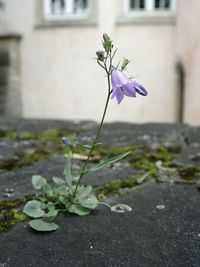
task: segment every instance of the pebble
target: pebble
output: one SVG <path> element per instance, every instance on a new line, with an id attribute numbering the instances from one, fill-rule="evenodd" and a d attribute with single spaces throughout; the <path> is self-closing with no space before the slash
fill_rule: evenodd
<path id="1" fill-rule="evenodd" d="M 12 188 L 5 188 L 4 192 L 7 193 L 13 193 L 14 191 L 14 189 Z"/>
<path id="2" fill-rule="evenodd" d="M 165 207 L 165 205 L 157 205 L 156 208 L 160 210 L 164 209 Z"/>

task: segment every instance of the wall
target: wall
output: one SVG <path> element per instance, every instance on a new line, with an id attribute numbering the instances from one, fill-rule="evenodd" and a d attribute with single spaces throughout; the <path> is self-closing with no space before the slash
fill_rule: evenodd
<path id="1" fill-rule="evenodd" d="M 0 116 L 4 116 L 6 112 L 6 95 L 8 80 L 8 75 L 9 59 L 9 55 L 8 51 L 7 51 L 3 48 L 2 47 L 0 43 Z"/>
<path id="2" fill-rule="evenodd" d="M 22 113 L 21 96 L 20 63 L 20 54 L 19 50 L 20 44 L 20 37 L 16 35 L 10 35 L 2 34 L 0 37 L 0 116 L 17 117 L 21 117 Z"/>
<path id="3" fill-rule="evenodd" d="M 178 60 L 182 63 L 185 71 L 185 99 L 184 104 L 185 108 L 184 117 L 184 121 L 191 124 L 196 125 L 200 125 L 200 107 L 199 103 L 200 93 L 199 87 L 200 81 L 200 34 L 199 26 L 200 10 L 200 0 L 192 0 L 188 2 L 188 0 L 180 0 L 179 4 L 177 20 L 176 39 L 176 51 Z"/>
<path id="4" fill-rule="evenodd" d="M 12 0 L 6 0 L 6 9 L 3 13 L 3 19 L 8 28 L 22 35 L 22 39 L 20 47 L 21 51 L 22 106 L 24 117 L 76 119 L 90 119 L 99 121 L 106 95 L 106 81 L 104 75 L 95 62 L 95 51 L 101 48 L 102 33 L 107 32 L 112 38 L 118 49 L 119 59 L 125 56 L 132 60 L 126 74 L 136 76 L 137 80 L 145 86 L 149 93 L 148 97 L 137 97 L 137 99 L 126 98 L 122 104 L 117 105 L 115 100 L 111 101 L 109 112 L 106 118 L 107 121 L 153 122 L 173 122 L 177 120 L 177 93 L 175 71 L 175 24 L 169 22 L 161 23 L 157 22 L 137 23 L 123 23 L 119 21 L 122 16 L 122 7 L 120 1 L 112 0 L 108 1 L 104 0 L 98 1 L 98 5 L 96 17 L 96 24 L 82 26 L 38 27 L 39 19 L 37 1 L 33 0 L 23 0 L 16 2 Z"/>

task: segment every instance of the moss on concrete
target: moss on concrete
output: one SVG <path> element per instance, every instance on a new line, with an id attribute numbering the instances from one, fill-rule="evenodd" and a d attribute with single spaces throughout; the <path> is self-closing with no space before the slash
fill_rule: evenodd
<path id="1" fill-rule="evenodd" d="M 181 184 L 190 185 L 194 185 L 195 183 L 195 181 L 194 180 L 190 180 L 180 179 L 178 180 L 177 180 L 173 183 L 177 184 Z"/>
<path id="2" fill-rule="evenodd" d="M 200 167 L 199 167 L 192 165 L 187 165 L 183 166 L 178 166 L 176 170 L 177 174 L 184 180 L 190 181 L 195 179 L 198 176 L 200 176 Z"/>
<path id="3" fill-rule="evenodd" d="M 65 135 L 67 136 L 75 134 L 73 133 L 75 132 L 67 129 L 49 129 L 39 132 L 19 132 L 12 130 L 8 130 L 0 129 L 0 138 L 9 138 L 16 141 L 27 140 L 40 140 L 45 142 L 38 142 L 38 144 L 31 145 L 30 151 L 17 152 L 11 157 L 5 160 L 0 163 L 0 170 L 11 170 L 25 166 L 34 164 L 36 161 L 56 155 L 61 155 L 68 152 L 68 147 L 62 144 L 61 137 Z M 142 146 L 138 147 L 134 146 L 120 147 L 105 147 L 97 145 L 92 155 L 99 155 L 101 160 L 130 151 L 131 152 L 126 160 L 131 164 L 132 168 L 141 169 L 145 173 L 147 172 L 150 176 L 155 177 L 156 181 L 158 178 L 158 171 L 156 165 L 156 161 L 162 161 L 162 166 L 169 167 L 175 155 L 181 151 L 180 147 L 161 147 L 154 149 Z M 29 219 L 20 210 L 21 206 L 25 203 L 25 200 L 21 200 L 4 200 L 0 201 L 0 232 L 4 232 L 17 223 Z M 126 189 L 135 187 L 136 188 L 140 188 L 144 185 L 138 185 L 137 179 L 143 174 L 139 174 L 126 179 L 118 179 L 104 184 L 96 188 L 97 195 L 99 199 L 120 194 Z M 175 171 L 180 177 L 182 179 L 175 181 L 175 183 L 190 184 L 194 184 L 194 177 L 195 177 L 200 175 L 200 168 L 193 166 L 178 166 Z M 81 146 L 77 146 L 74 150 L 74 152 L 84 155 L 88 154 L 88 150 L 84 150 Z M 31 195 L 29 199 L 33 199 Z M 81 131 L 76 131 L 77 133 Z"/>
<path id="4" fill-rule="evenodd" d="M 63 145 L 62 140 L 61 142 L 61 137 L 66 135 L 71 136 L 76 134 L 82 130 L 73 131 L 68 129 L 48 129 L 44 131 L 38 132 L 17 132 L 13 130 L 8 130 L 0 129 L 0 138 L 8 138 L 12 139 L 16 141 L 27 140 L 34 140 L 47 141 L 37 144 L 32 144 L 30 151 L 15 152 L 13 156 L 6 159 L 0 162 L 0 170 L 8 171 L 20 168 L 24 166 L 32 165 L 39 160 L 49 157 L 53 155 L 58 155 L 62 154 L 67 153 L 67 147 Z"/>
<path id="5" fill-rule="evenodd" d="M 11 199 L 7 200 L 1 200 L 0 203 L 0 233 L 8 231 L 10 228 L 19 222 L 20 222 L 28 220 L 28 218 L 24 213 L 20 211 L 20 207 L 24 204 L 24 201 L 19 199 Z"/>
<path id="6" fill-rule="evenodd" d="M 97 197 L 102 200 L 103 199 L 106 197 L 112 196 L 114 195 L 118 195 L 121 193 L 122 189 L 129 188 L 131 188 L 137 185 L 138 185 L 137 180 L 141 175 L 136 175 L 134 176 L 133 176 L 128 179 L 118 179 L 104 184 L 99 187 L 98 186 L 97 193 Z"/>
<path id="7" fill-rule="evenodd" d="M 34 153 L 22 152 L 16 152 L 13 157 L 8 158 L 1 162 L 0 165 L 0 170 L 8 171 L 10 170 L 14 170 L 26 166 L 34 164 L 36 161 L 49 157 L 51 154 L 44 151 L 37 151 L 37 149 Z"/>
<path id="8" fill-rule="evenodd" d="M 36 132 L 28 131 L 18 131 L 11 129 L 0 129 L 0 138 L 7 138 L 12 139 L 17 141 L 26 140 L 47 140 L 58 139 L 65 135 L 68 136 L 75 134 L 77 134 L 81 132 L 81 129 L 77 130 L 73 130 L 65 128 L 50 128 L 43 131 Z"/>
<path id="9" fill-rule="evenodd" d="M 156 165 L 155 165 L 157 161 L 162 161 L 162 165 L 165 167 L 169 166 L 175 154 L 180 152 L 180 148 L 178 147 L 160 147 L 154 150 L 151 149 L 147 147 L 140 147 L 131 154 L 129 161 L 134 168 L 143 170 L 150 173 L 153 177 L 157 177 L 158 175 Z"/>

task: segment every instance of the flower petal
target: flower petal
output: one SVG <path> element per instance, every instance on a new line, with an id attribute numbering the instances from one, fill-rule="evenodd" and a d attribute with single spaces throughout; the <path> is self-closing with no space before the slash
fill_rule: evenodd
<path id="1" fill-rule="evenodd" d="M 124 97 L 124 93 L 121 88 L 118 88 L 116 91 L 116 95 L 115 95 L 118 102 L 118 104 L 120 104 Z"/>
<path id="2" fill-rule="evenodd" d="M 118 89 L 116 89 L 112 91 L 112 95 L 111 98 L 113 99 L 116 95 L 116 90 Z"/>
<path id="3" fill-rule="evenodd" d="M 131 97 L 136 97 L 136 89 L 133 83 L 129 82 L 127 85 L 123 86 L 123 90 L 125 95 Z"/>
<path id="4" fill-rule="evenodd" d="M 148 93 L 144 87 L 140 84 L 134 81 L 135 82 L 133 82 L 135 86 L 136 92 L 143 96 L 146 96 Z"/>
<path id="5" fill-rule="evenodd" d="M 121 86 L 126 85 L 129 81 L 128 77 L 123 73 L 119 70 L 118 69 L 114 69 L 111 74 L 111 79 L 112 87 L 113 89 L 119 87 L 123 87 Z"/>

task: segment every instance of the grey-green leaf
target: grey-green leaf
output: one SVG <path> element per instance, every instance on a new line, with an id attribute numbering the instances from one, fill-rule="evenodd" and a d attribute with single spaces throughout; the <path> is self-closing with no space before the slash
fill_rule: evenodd
<path id="1" fill-rule="evenodd" d="M 90 209 L 84 207 L 78 204 L 73 204 L 68 208 L 68 212 L 74 213 L 78 215 L 83 216 L 90 214 Z"/>
<path id="2" fill-rule="evenodd" d="M 76 184 L 78 181 L 80 177 L 80 174 L 75 173 L 77 174 L 72 174 L 72 178 L 73 184 Z"/>
<path id="3" fill-rule="evenodd" d="M 46 183 L 46 179 L 43 177 L 39 175 L 33 175 L 32 178 L 32 184 L 34 188 L 38 190 L 42 188 L 42 186 Z"/>
<path id="4" fill-rule="evenodd" d="M 72 151 L 69 151 L 69 152 L 67 156 L 66 164 L 65 165 L 64 172 L 65 178 L 70 188 L 72 185 Z"/>
<path id="5" fill-rule="evenodd" d="M 71 205 L 71 203 L 68 198 L 67 198 L 63 196 L 59 196 L 59 199 L 62 204 L 64 204 L 66 209 Z"/>
<path id="6" fill-rule="evenodd" d="M 42 186 L 42 188 L 43 192 L 48 195 L 51 196 L 53 196 L 53 191 L 50 185 L 46 183 Z"/>
<path id="7" fill-rule="evenodd" d="M 65 181 L 62 179 L 58 177 L 54 176 L 53 175 L 52 179 L 54 183 L 58 185 L 62 185 L 65 184 Z"/>
<path id="8" fill-rule="evenodd" d="M 44 220 L 38 219 L 34 219 L 36 220 L 31 220 L 29 223 L 30 226 L 37 231 L 53 231 L 58 229 L 60 227 L 56 224 L 51 222 L 51 223 L 43 221 Z"/>
<path id="9" fill-rule="evenodd" d="M 84 198 L 89 195 L 92 190 L 92 186 L 88 185 L 89 186 L 79 186 L 77 193 L 77 198 L 79 199 L 80 198 Z"/>
<path id="10" fill-rule="evenodd" d="M 124 153 L 110 158 L 104 161 L 99 164 L 98 164 L 94 167 L 88 170 L 87 172 L 92 172 L 97 171 L 114 163 L 115 162 L 120 160 L 125 157 L 129 154 L 130 154 L 130 150 L 129 152 Z"/>
<path id="11" fill-rule="evenodd" d="M 30 200 L 32 201 L 28 201 L 25 205 L 23 209 L 23 212 L 27 215 L 34 218 L 38 218 L 43 216 L 45 212 L 41 209 L 41 202 L 37 200 Z"/>
<path id="12" fill-rule="evenodd" d="M 67 186 L 63 185 L 62 185 L 55 190 L 57 191 L 59 195 L 67 196 L 69 193 L 69 188 Z"/>
<path id="13" fill-rule="evenodd" d="M 58 210 L 56 210 L 55 205 L 53 202 L 48 202 L 46 205 L 46 209 L 48 209 L 48 213 L 47 211 L 44 215 L 44 217 L 56 217 L 58 213 Z"/>
<path id="14" fill-rule="evenodd" d="M 93 209 L 97 207 L 95 206 L 97 206 L 99 202 L 97 198 L 95 197 L 97 196 L 91 195 L 90 196 L 84 199 L 79 199 L 80 204 L 84 207 L 89 209 Z"/>
<path id="15" fill-rule="evenodd" d="M 58 210 L 54 209 L 49 210 L 47 213 L 45 213 L 44 217 L 56 217 L 58 213 Z"/>

